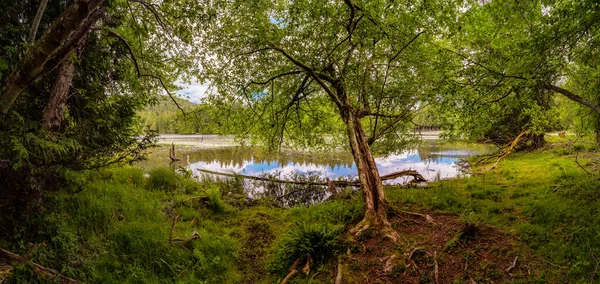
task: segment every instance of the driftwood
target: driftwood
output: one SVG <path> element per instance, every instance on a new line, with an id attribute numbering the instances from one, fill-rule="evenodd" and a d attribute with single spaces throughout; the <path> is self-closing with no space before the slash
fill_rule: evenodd
<path id="1" fill-rule="evenodd" d="M 175 152 L 174 142 L 173 144 L 172 142 L 172 146 L 170 150 L 169 157 L 170 158 L 172 162 L 178 161 L 182 160 L 180 158 L 176 157 Z"/>
<path id="2" fill-rule="evenodd" d="M 45 267 L 35 263 L 31 262 L 33 266 L 33 271 L 36 275 L 52 280 L 58 280 L 59 283 L 80 283 L 79 281 L 64 276 L 60 274 L 55 270 Z M 0 258 L 4 259 L 10 262 L 16 262 L 25 263 L 29 261 L 21 256 L 4 249 L 0 248 Z"/>
<path id="3" fill-rule="evenodd" d="M 241 177 L 245 179 L 249 179 L 253 180 L 270 182 L 302 185 L 311 186 L 328 186 L 331 191 L 331 186 L 347 186 L 360 187 L 359 181 L 334 181 L 322 182 L 300 181 L 295 181 L 276 179 L 261 177 L 238 174 L 232 173 L 228 173 L 220 172 L 197 168 L 198 171 L 206 173 L 225 176 L 232 177 Z M 389 180 L 404 176 L 412 176 L 415 182 L 426 182 L 427 180 L 420 174 L 415 170 L 405 170 L 381 176 L 381 180 Z"/>

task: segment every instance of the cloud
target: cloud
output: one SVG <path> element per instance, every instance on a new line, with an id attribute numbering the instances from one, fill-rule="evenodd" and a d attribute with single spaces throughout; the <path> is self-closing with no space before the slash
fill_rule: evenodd
<path id="1" fill-rule="evenodd" d="M 175 92 L 182 98 L 190 101 L 196 103 L 201 103 L 207 95 L 207 91 L 209 87 L 209 84 L 202 84 L 198 82 L 194 81 L 190 84 L 177 80 L 179 81 L 174 82 L 181 88 Z"/>

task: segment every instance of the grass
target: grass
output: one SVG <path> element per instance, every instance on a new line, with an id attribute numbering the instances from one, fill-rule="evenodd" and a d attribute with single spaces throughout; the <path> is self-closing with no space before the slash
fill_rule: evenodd
<path id="1" fill-rule="evenodd" d="M 505 231 L 512 232 L 523 245 L 532 249 L 546 267 L 539 277 L 542 282 L 589 282 L 595 276 L 600 263 L 600 214 L 600 182 L 596 176 L 587 174 L 575 163 L 575 152 L 560 145 L 526 153 L 515 153 L 500 161 L 497 168 L 485 174 L 460 179 L 440 181 L 429 185 L 427 189 L 415 188 L 411 189 L 395 188 L 388 191 L 388 197 L 392 202 L 406 205 L 412 204 L 461 215 L 465 219 L 474 219 L 482 223 L 499 227 Z M 579 157 L 579 162 L 585 166 L 593 166 L 596 162 L 595 146 L 591 145 L 586 149 L 587 155 Z"/>
<path id="2" fill-rule="evenodd" d="M 338 198 L 321 204 L 284 209 L 275 207 L 268 201 L 256 201 L 249 205 L 242 202 L 239 180 L 229 184 L 206 181 L 199 183 L 168 169 L 154 169 L 146 174 L 140 168 L 126 167 L 72 175 L 72 180 L 80 186 L 80 192 L 61 192 L 48 196 L 43 212 L 29 217 L 29 221 L 21 225 L 12 239 L 0 239 L 0 246 L 25 256 L 34 244 L 45 244 L 34 254 L 33 261 L 55 269 L 68 276 L 86 282 L 160 283 L 164 282 L 197 283 L 276 283 L 287 274 L 290 264 L 305 253 L 313 253 L 318 265 L 317 271 L 332 270 L 330 259 L 339 251 L 345 251 L 344 233 L 363 217 L 363 209 L 359 194 L 345 194 L 346 199 Z M 387 198 L 394 206 L 430 209 L 460 215 L 461 222 L 467 226 L 491 225 L 514 236 L 518 246 L 531 250 L 542 267 L 531 281 L 560 283 L 571 282 L 593 282 L 600 263 L 600 183 L 595 176 L 588 175 L 575 162 L 576 154 L 580 165 L 596 173 L 597 155 L 592 143 L 568 145 L 568 138 L 553 138 L 558 143 L 545 149 L 524 153 L 514 153 L 499 162 L 497 168 L 485 174 L 458 179 L 434 182 L 423 188 L 388 187 Z M 17 282 L 36 281 L 29 265 L 18 265 L 12 279 Z M 293 283 L 318 283 L 329 279 L 296 277 Z M 180 217 L 173 228 L 173 237 L 182 241 L 171 241 L 171 229 L 176 215 Z"/>

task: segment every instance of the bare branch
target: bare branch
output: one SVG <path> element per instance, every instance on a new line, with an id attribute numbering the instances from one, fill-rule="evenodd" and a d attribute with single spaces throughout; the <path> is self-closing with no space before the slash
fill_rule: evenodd
<path id="1" fill-rule="evenodd" d="M 391 58 L 390 59 L 388 63 L 388 67 L 405 49 L 409 46 L 421 35 L 427 31 L 424 30 L 418 33 L 408 42 Z"/>
<path id="2" fill-rule="evenodd" d="M 32 24 L 29 37 L 29 41 L 30 45 L 34 45 L 36 35 L 40 21 L 45 10 L 48 0 L 41 0 L 39 6 Z"/>

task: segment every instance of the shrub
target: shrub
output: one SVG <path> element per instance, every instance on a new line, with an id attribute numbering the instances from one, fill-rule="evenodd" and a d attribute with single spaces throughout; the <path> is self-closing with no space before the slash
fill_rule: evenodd
<path id="1" fill-rule="evenodd" d="M 210 205 L 211 210 L 215 213 L 224 213 L 229 212 L 233 209 L 232 208 L 222 200 L 221 193 L 218 187 L 214 186 L 207 189 L 206 193 L 209 199 Z"/>
<path id="2" fill-rule="evenodd" d="M 340 236 L 344 229 L 341 225 L 333 225 L 326 223 L 303 223 L 297 224 L 284 235 L 279 244 L 275 250 L 272 260 L 269 266 L 269 270 L 273 272 L 286 272 L 296 259 L 297 259 L 309 253 L 314 259 L 316 264 L 323 264 L 331 257 L 335 255 L 343 246 Z"/>

